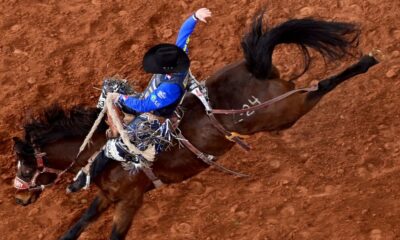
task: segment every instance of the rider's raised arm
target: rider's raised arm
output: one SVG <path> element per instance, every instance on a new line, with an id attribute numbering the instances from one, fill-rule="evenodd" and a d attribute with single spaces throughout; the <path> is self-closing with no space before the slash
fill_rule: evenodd
<path id="1" fill-rule="evenodd" d="M 190 40 L 190 36 L 194 30 L 196 26 L 198 20 L 205 22 L 206 22 L 206 18 L 211 17 L 211 13 L 209 9 L 205 8 L 202 8 L 198 10 L 185 21 L 182 25 L 179 31 L 178 36 L 176 41 L 176 45 L 182 49 L 187 53 L 188 53 L 188 45 Z"/>
<path id="2" fill-rule="evenodd" d="M 194 30 L 196 26 L 197 22 L 197 19 L 196 19 L 194 14 L 193 14 L 184 22 L 179 31 L 178 36 L 176 41 L 176 45 L 182 49 L 187 53 L 188 51 L 188 45 L 190 40 L 190 36 Z"/>

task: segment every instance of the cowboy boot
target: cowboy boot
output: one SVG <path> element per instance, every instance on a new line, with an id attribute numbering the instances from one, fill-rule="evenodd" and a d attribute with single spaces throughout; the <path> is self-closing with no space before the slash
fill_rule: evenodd
<path id="1" fill-rule="evenodd" d="M 83 168 L 78 173 L 74 179 L 74 182 L 69 185 L 68 184 L 67 190 L 66 188 L 67 193 L 76 192 L 82 189 L 82 188 L 86 189 L 90 184 L 90 182 L 104 170 L 107 164 L 110 160 L 110 158 L 106 157 L 103 149 L 100 153 L 98 153 L 93 161 L 89 161 L 88 165 L 87 165 Z"/>
<path id="2" fill-rule="evenodd" d="M 89 185 L 88 183 L 90 180 L 90 176 L 89 176 L 82 170 L 78 172 L 74 179 L 74 182 L 67 186 L 66 193 L 76 192 L 88 185 Z"/>

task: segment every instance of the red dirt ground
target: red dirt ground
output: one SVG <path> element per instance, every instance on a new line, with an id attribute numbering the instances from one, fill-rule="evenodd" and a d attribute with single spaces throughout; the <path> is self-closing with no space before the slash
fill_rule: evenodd
<path id="1" fill-rule="evenodd" d="M 214 16 L 207 25 L 199 24 L 192 39 L 191 48 L 192 69 L 199 79 L 204 79 L 222 66 L 241 58 L 240 37 L 259 6 L 266 6 L 270 23 L 276 24 L 295 17 L 311 16 L 359 23 L 362 29 L 360 48 L 364 52 L 379 48 L 386 59 L 365 74 L 345 83 L 324 98 L 318 106 L 287 131 L 273 134 L 259 134 L 250 141 L 254 149 L 249 155 L 236 148 L 220 160 L 225 166 L 253 175 L 251 179 L 237 179 L 224 173 L 210 169 L 184 183 L 167 186 L 146 195 L 143 208 L 137 214 L 127 239 L 353 239 L 368 240 L 400 239 L 400 144 L 399 137 L 400 97 L 400 0 L 317 0 L 257 1 L 241 0 L 223 1 L 187 0 L 183 1 L 145 0 L 129 1 L 67 0 L 0 0 L 0 79 L 2 107 L 0 111 L 0 178 L 0 225 L 1 239 L 56 239 L 87 206 L 96 191 L 94 186 L 90 191 L 68 196 L 63 192 L 72 174 L 60 184 L 45 192 L 36 203 L 27 207 L 18 206 L 14 203 L 12 183 L 15 169 L 11 137 L 22 134 L 22 123 L 56 101 L 67 107 L 80 103 L 94 105 L 100 92 L 93 87 L 100 87 L 103 77 L 117 74 L 137 81 L 131 82 L 140 89 L 144 87 L 149 77 L 139 69 L 144 50 L 158 42 L 174 42 L 177 30 L 189 13 L 204 5 L 212 10 Z M 339 71 L 350 64 L 351 60 L 326 67 L 318 57 L 310 72 L 299 80 L 299 85 L 305 85 Z M 274 57 L 283 75 L 287 76 L 300 66 L 301 60 L 296 50 L 281 47 Z M 112 217 L 109 211 L 81 235 L 84 240 L 106 239 L 111 229 Z"/>

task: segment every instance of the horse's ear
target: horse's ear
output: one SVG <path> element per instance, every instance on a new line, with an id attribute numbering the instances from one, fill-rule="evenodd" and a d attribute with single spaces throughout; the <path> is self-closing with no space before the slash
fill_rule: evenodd
<path id="1" fill-rule="evenodd" d="M 21 153 L 23 150 L 24 145 L 24 141 L 21 139 L 17 137 L 14 137 L 12 138 L 14 142 L 14 151 L 17 153 Z"/>

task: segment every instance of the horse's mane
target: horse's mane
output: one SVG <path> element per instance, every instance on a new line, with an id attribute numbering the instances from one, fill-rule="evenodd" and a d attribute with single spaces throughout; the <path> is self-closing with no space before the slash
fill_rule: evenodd
<path id="1" fill-rule="evenodd" d="M 96 108 L 88 107 L 80 105 L 75 106 L 65 111 L 60 105 L 56 104 L 48 108 L 37 118 L 32 120 L 24 126 L 25 134 L 25 141 L 38 146 L 48 143 L 53 142 L 65 137 L 84 136 L 88 133 L 91 128 L 94 121 L 95 121 L 100 110 Z M 98 127 L 97 131 L 105 131 L 107 127 L 104 121 Z"/>

